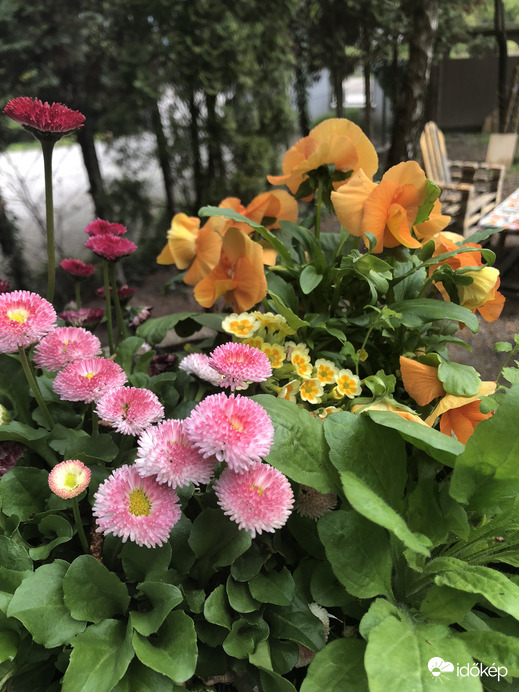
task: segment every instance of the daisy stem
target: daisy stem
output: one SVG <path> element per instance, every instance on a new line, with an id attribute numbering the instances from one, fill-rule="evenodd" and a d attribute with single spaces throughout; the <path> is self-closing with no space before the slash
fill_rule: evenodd
<path id="1" fill-rule="evenodd" d="M 105 294 L 107 329 L 109 348 L 110 356 L 115 352 L 113 337 L 111 302 L 110 287 L 109 270 L 109 264 L 107 260 L 103 260 L 103 271 Z"/>
<path id="2" fill-rule="evenodd" d="M 116 275 L 115 268 L 115 263 L 111 262 L 109 265 L 109 273 L 113 299 L 115 308 L 118 331 L 120 338 L 124 339 L 126 335 L 125 325 L 119 297 L 117 289 Z"/>
<path id="3" fill-rule="evenodd" d="M 40 140 L 42 148 L 44 165 L 45 198 L 46 218 L 47 247 L 48 267 L 47 300 L 52 303 L 54 298 L 55 286 L 55 248 L 54 225 L 53 193 L 52 170 L 52 155 L 55 141 Z"/>
<path id="4" fill-rule="evenodd" d="M 316 208 L 315 217 L 315 237 L 318 242 L 320 238 L 321 210 L 322 212 L 323 185 L 323 182 L 320 176 L 318 185 L 317 194 Z"/>
<path id="5" fill-rule="evenodd" d="M 79 509 L 77 498 L 73 498 L 72 504 L 74 519 L 78 535 L 79 538 L 84 551 L 87 555 L 90 552 L 89 547 L 84 530 L 80 514 Z"/>
<path id="6" fill-rule="evenodd" d="M 75 300 L 77 308 L 77 309 L 81 309 L 82 302 L 81 301 L 81 297 L 80 280 L 76 280 L 75 283 Z"/>
<path id="7" fill-rule="evenodd" d="M 23 370 L 29 385 L 46 421 L 47 427 L 51 430 L 54 426 L 54 422 L 50 413 L 44 400 L 28 359 L 25 350 L 20 346 L 18 350 Z"/>
<path id="8" fill-rule="evenodd" d="M 99 433 L 99 427 L 98 420 L 99 422 L 98 416 L 95 410 L 95 403 L 93 403 L 92 408 L 92 414 L 91 418 L 92 426 L 92 437 L 97 437 Z"/>

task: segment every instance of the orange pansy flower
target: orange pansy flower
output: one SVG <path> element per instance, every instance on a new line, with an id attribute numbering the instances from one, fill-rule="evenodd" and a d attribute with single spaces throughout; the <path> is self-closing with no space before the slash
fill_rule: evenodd
<path id="1" fill-rule="evenodd" d="M 379 184 L 373 183 L 363 170 L 356 173 L 346 185 L 342 185 L 337 191 L 331 193 L 331 198 L 337 217 L 346 230 L 353 235 L 360 236 L 369 232 L 375 236 L 377 241 L 373 253 L 380 253 L 386 247 L 401 245 L 411 248 L 420 248 L 420 243 L 411 233 L 419 208 L 425 200 L 427 191 L 427 180 L 424 172 L 415 161 L 407 161 L 394 166 L 387 171 Z"/>
<path id="2" fill-rule="evenodd" d="M 401 375 L 405 390 L 416 402 L 420 406 L 425 406 L 434 399 L 445 394 L 445 391 L 441 382 L 438 378 L 438 368 L 424 364 L 412 359 L 400 356 L 400 365 Z"/>
<path id="3" fill-rule="evenodd" d="M 274 185 L 286 185 L 294 195 L 303 181 L 308 177 L 308 173 L 322 165 L 334 164 L 337 171 L 356 171 L 361 168 L 370 176 L 374 175 L 378 167 L 378 158 L 375 149 L 370 141 L 358 126 L 346 119 L 326 119 L 310 131 L 309 135 L 299 140 L 285 153 L 282 163 L 283 176 L 267 176 L 268 181 Z"/>
<path id="4" fill-rule="evenodd" d="M 427 220 L 414 226 L 415 235 L 424 243 L 445 229 L 450 222 L 451 218 L 450 216 L 442 214 L 441 204 L 438 198 L 435 202 Z"/>
<path id="5" fill-rule="evenodd" d="M 233 310 L 238 313 L 247 311 L 263 299 L 266 294 L 267 285 L 263 269 L 263 252 L 261 246 L 252 240 L 238 228 L 231 227 L 224 235 L 219 262 L 208 275 L 195 285 L 194 298 L 204 307 L 211 307 L 219 297 L 224 296 L 226 303 L 233 303 Z"/>
<path id="6" fill-rule="evenodd" d="M 371 410 L 377 411 L 392 412 L 407 420 L 413 421 L 423 425 L 428 425 L 416 413 L 406 407 L 402 406 L 391 400 L 385 399 L 381 399 L 375 402 L 365 405 L 356 405 L 351 408 L 351 413 L 360 413 Z"/>

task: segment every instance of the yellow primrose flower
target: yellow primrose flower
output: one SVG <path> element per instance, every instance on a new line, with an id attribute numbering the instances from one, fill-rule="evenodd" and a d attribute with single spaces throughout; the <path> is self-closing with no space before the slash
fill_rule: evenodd
<path id="1" fill-rule="evenodd" d="M 302 365 L 310 362 L 310 357 L 308 349 L 300 348 L 298 344 L 296 347 L 291 350 L 289 357 L 292 364 L 296 369 Z"/>
<path id="2" fill-rule="evenodd" d="M 302 400 L 313 404 L 317 404 L 321 402 L 321 397 L 324 391 L 323 386 L 320 381 L 316 378 L 312 378 L 304 381 L 301 385 L 299 390 L 299 394 Z"/>
<path id="3" fill-rule="evenodd" d="M 259 336 L 256 335 L 251 337 L 244 339 L 243 343 L 252 347 L 262 350 L 262 349 L 264 342 L 263 338 Z"/>
<path id="4" fill-rule="evenodd" d="M 293 341 L 285 341 L 285 347 L 287 358 L 291 358 L 292 352 L 296 349 L 303 352 L 309 356 L 309 348 L 305 343 L 301 342 L 297 344 Z"/>
<path id="5" fill-rule="evenodd" d="M 327 384 L 331 384 L 335 382 L 338 374 L 338 369 L 333 362 L 325 359 L 317 359 L 315 363 L 316 376 L 323 385 Z"/>
<path id="6" fill-rule="evenodd" d="M 337 407 L 332 405 L 333 406 L 328 406 L 318 413 L 319 417 L 323 420 L 329 415 L 332 413 L 341 411 L 341 409 Z"/>
<path id="7" fill-rule="evenodd" d="M 296 395 L 300 388 L 301 382 L 298 380 L 292 380 L 279 390 L 278 394 L 278 398 L 282 398 L 295 403 L 296 401 Z"/>
<path id="8" fill-rule="evenodd" d="M 283 330 L 286 333 L 295 333 L 287 324 L 285 317 L 281 315 L 272 313 L 272 312 L 263 313 L 256 311 L 252 313 L 256 319 L 260 322 L 262 327 L 266 329 L 271 333 L 275 331 Z"/>
<path id="9" fill-rule="evenodd" d="M 361 390 L 360 380 L 358 376 L 354 375 L 350 369 L 344 369 L 339 372 L 337 378 L 337 390 L 342 396 L 346 396 L 351 399 L 360 394 Z"/>
<path id="10" fill-rule="evenodd" d="M 225 317 L 222 323 L 222 328 L 227 332 L 235 336 L 242 338 L 250 338 L 260 327 L 260 322 L 251 314 L 245 312 L 239 314 L 233 313 Z"/>
<path id="11" fill-rule="evenodd" d="M 266 355 L 270 362 L 273 369 L 279 368 L 283 365 L 283 361 L 285 360 L 286 356 L 284 348 L 279 344 L 263 343 L 261 348 L 262 352 Z"/>
<path id="12" fill-rule="evenodd" d="M 314 368 L 311 362 L 303 362 L 296 368 L 296 372 L 299 377 L 303 379 L 310 379 L 313 373 Z"/>

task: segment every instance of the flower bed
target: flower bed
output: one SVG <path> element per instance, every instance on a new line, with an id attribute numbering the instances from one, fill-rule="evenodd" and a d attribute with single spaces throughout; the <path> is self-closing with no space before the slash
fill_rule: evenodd
<path id="1" fill-rule="evenodd" d="M 175 265 L 205 311 L 180 313 L 149 320 L 124 310 L 129 288 L 116 285 L 115 263 L 137 250 L 122 225 L 98 219 L 87 226 L 87 246 L 97 255 L 103 274 L 107 344 L 92 334 L 101 317 L 81 309 L 80 282 L 96 274 L 96 267 L 70 259 L 61 265 L 75 280 L 75 306 L 57 316 L 53 307 L 54 275 L 52 205 L 48 203 L 49 274 L 47 299 L 26 290 L 0 293 L 0 619 L 0 689 L 18 692 L 230 689 L 239 692 L 432 689 L 439 679 L 465 690 L 497 689 L 495 684 L 519 676 L 519 609 L 517 516 L 519 377 L 515 361 L 519 340 L 495 345 L 510 357 L 493 382 L 483 382 L 474 368 L 451 361 L 447 345 L 463 343 L 464 330 L 478 330 L 478 318 L 497 320 L 503 305 L 493 253 L 479 244 L 485 237 L 460 238 L 448 233 L 438 197 L 440 193 L 414 161 L 397 165 L 374 183 L 378 163 L 374 148 L 358 127 L 345 120 L 327 120 L 285 154 L 282 176 L 271 176 L 269 182 L 289 187 L 261 194 L 246 207 L 234 197 L 200 211 L 201 219 L 176 214 L 158 262 Z M 5 112 L 40 137 L 45 152 L 47 192 L 52 193 L 50 141 L 82 124 L 81 118 L 53 105 L 25 99 L 12 101 Z M 212 335 L 168 354 L 156 350 L 170 328 L 187 338 L 206 325 Z M 325 207 L 342 223 L 340 233 L 323 233 L 320 220 Z"/>

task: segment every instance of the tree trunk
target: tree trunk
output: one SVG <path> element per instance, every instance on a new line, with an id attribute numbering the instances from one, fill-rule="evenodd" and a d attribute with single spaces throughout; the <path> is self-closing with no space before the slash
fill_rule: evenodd
<path id="1" fill-rule="evenodd" d="M 505 132 L 505 126 L 507 99 L 507 61 L 508 57 L 507 50 L 507 43 L 505 27 L 503 0 L 494 0 L 494 23 L 496 40 L 498 47 L 498 124 L 499 132 Z"/>
<path id="2" fill-rule="evenodd" d="M 333 92 L 335 97 L 336 103 L 336 118 L 343 118 L 343 102 L 344 98 L 343 89 L 342 72 L 336 67 L 332 67 L 332 72 L 330 76 L 332 81 Z"/>
<path id="3" fill-rule="evenodd" d="M 373 126 L 371 100 L 372 100 L 371 89 L 371 62 L 370 39 L 364 27 L 362 31 L 363 57 L 363 66 L 364 88 L 365 100 L 364 123 L 364 131 L 370 140 L 373 140 Z"/>
<path id="4" fill-rule="evenodd" d="M 21 245 L 17 237 L 17 229 L 8 218 L 5 211 L 5 204 L 0 194 L 0 248 L 8 262 L 9 279 L 11 283 L 11 290 L 28 288 L 27 283 L 27 278 L 30 278 L 27 272 L 21 249 Z"/>
<path id="5" fill-rule="evenodd" d="M 168 149 L 168 142 L 163 127 L 158 103 L 156 101 L 152 107 L 151 115 L 152 117 L 152 124 L 157 144 L 157 154 L 159 165 L 161 169 L 163 178 L 166 203 L 166 210 L 169 220 L 174 216 L 175 212 L 173 185 L 173 180 Z"/>
<path id="6" fill-rule="evenodd" d="M 97 217 L 106 219 L 109 211 L 107 203 L 105 190 L 94 140 L 94 129 L 92 125 L 93 119 L 87 118 L 83 127 L 78 130 L 77 136 L 82 152 L 84 164 L 86 169 L 90 187 L 89 191 L 92 197 Z"/>
<path id="7" fill-rule="evenodd" d="M 225 177 L 225 172 L 222 153 L 222 140 L 217 112 L 216 111 L 216 94 L 205 92 L 205 100 L 207 112 L 207 120 L 206 124 L 208 157 L 207 174 L 207 185 L 209 196 L 208 202 L 212 202 L 216 203 L 215 194 L 219 197 L 222 184 Z"/>
<path id="8" fill-rule="evenodd" d="M 426 95 L 430 77 L 436 34 L 438 26 L 439 0 L 416 0 L 412 5 L 413 14 L 409 42 L 409 58 L 402 88 L 398 98 L 393 122 L 391 147 L 388 156 L 387 167 L 393 166 L 402 161 L 414 157 L 418 144 L 420 133 L 423 126 L 423 119 Z"/>
<path id="9" fill-rule="evenodd" d="M 191 144 L 193 163 L 193 182 L 195 194 L 194 206 L 198 210 L 202 205 L 202 199 L 204 195 L 204 184 L 202 167 L 198 121 L 199 111 L 196 101 L 194 92 L 190 92 L 189 100 L 190 122 L 189 126 L 190 128 Z"/>
<path id="10" fill-rule="evenodd" d="M 296 104 L 298 115 L 299 130 L 302 137 L 307 136 L 310 130 L 310 119 L 308 105 L 308 90 L 309 82 L 307 70 L 301 59 L 298 58 L 295 67 L 295 88 Z"/>

